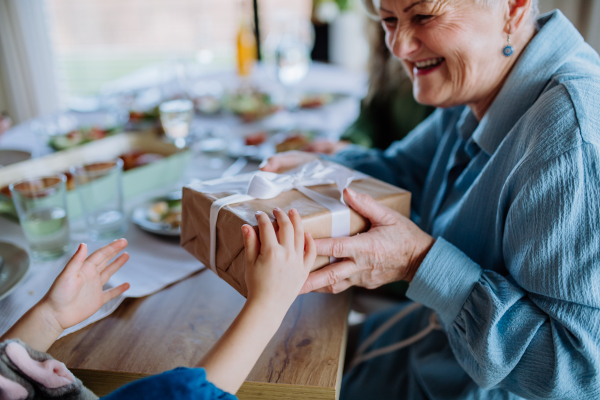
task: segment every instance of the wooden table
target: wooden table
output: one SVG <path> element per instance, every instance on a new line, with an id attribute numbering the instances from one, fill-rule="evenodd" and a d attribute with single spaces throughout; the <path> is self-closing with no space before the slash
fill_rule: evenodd
<path id="1" fill-rule="evenodd" d="M 105 395 L 128 382 L 180 366 L 194 367 L 224 332 L 241 309 L 245 299 L 209 270 L 204 270 L 153 295 L 139 299 L 127 299 L 111 316 L 59 340 L 48 350 L 51 355 L 60 360 L 87 386 L 99 396 Z M 335 295 L 311 293 L 299 297 L 293 305 L 275 336 L 271 341 L 237 394 L 240 399 L 338 399 L 346 342 L 347 314 L 349 310 L 350 293 Z"/>

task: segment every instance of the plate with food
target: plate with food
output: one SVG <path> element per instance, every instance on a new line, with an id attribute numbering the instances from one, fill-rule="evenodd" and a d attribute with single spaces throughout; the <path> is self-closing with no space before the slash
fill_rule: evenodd
<path id="1" fill-rule="evenodd" d="M 237 90 L 225 96 L 224 106 L 229 110 L 240 117 L 245 122 L 252 122 L 273 114 L 281 109 L 280 105 L 276 104 L 270 94 L 253 87 L 245 87 Z"/>
<path id="2" fill-rule="evenodd" d="M 233 158 L 245 157 L 254 161 L 259 161 L 274 154 L 274 148 L 271 139 L 279 131 L 260 130 L 248 134 L 241 138 L 235 139 L 230 142 L 227 151 L 228 155 Z"/>
<path id="3" fill-rule="evenodd" d="M 294 129 L 283 131 L 270 131 L 264 130 L 251 133 L 246 135 L 242 138 L 231 141 L 228 150 L 228 155 L 233 158 L 245 157 L 253 161 L 259 162 L 277 153 L 295 150 L 301 150 L 321 135 L 316 131 Z"/>
<path id="4" fill-rule="evenodd" d="M 280 153 L 288 151 L 301 150 L 306 146 L 314 141 L 317 136 L 318 136 L 317 132 L 312 131 L 298 130 L 293 130 L 277 135 L 273 138 L 275 150 L 275 153 Z"/>
<path id="5" fill-rule="evenodd" d="M 30 129 L 54 150 L 59 151 L 72 148 L 87 143 L 102 139 L 124 131 L 124 127 L 129 119 L 128 113 L 123 110 L 117 110 L 95 112 L 91 113 L 61 112 L 56 113 L 34 119 L 30 124 Z"/>
<path id="6" fill-rule="evenodd" d="M 330 104 L 338 100 L 350 96 L 346 94 L 334 93 L 306 93 L 301 96 L 299 103 L 299 107 L 303 109 L 314 109 L 322 107 Z"/>
<path id="7" fill-rule="evenodd" d="M 73 130 L 63 134 L 57 134 L 50 136 L 48 143 L 51 148 L 57 151 L 65 150 L 110 136 L 114 135 L 123 131 L 122 127 L 115 127 L 107 129 L 101 128 L 97 126 L 92 126 L 88 127 L 84 127 Z"/>
<path id="8" fill-rule="evenodd" d="M 164 196 L 153 199 L 135 208 L 131 217 L 131 221 L 142 229 L 155 234 L 167 236 L 180 236 L 181 215 L 182 205 L 181 207 L 182 191 L 174 191 Z"/>

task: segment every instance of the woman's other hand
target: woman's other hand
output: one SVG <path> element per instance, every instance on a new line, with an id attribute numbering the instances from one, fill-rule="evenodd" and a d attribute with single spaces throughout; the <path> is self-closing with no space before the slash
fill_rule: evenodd
<path id="1" fill-rule="evenodd" d="M 103 291 L 103 287 L 112 275 L 122 267 L 129 259 L 127 252 L 110 262 L 117 254 L 126 248 L 128 242 L 124 239 L 120 239 L 97 250 L 86 259 L 87 253 L 87 248 L 86 244 L 81 244 L 76 252 L 57 278 L 48 292 L 40 302 L 39 305 L 49 312 L 59 327 L 63 330 L 80 323 L 91 316 L 109 301 L 121 294 L 129 288 L 129 284 L 125 283 L 117 287 Z"/>
<path id="2" fill-rule="evenodd" d="M 317 153 L 321 153 L 331 155 L 336 153 L 348 146 L 350 142 L 342 140 L 343 141 L 334 141 L 326 140 L 320 139 L 322 140 L 317 140 L 305 146 L 302 150 L 306 152 Z"/>
<path id="3" fill-rule="evenodd" d="M 312 161 L 319 158 L 316 154 L 298 151 L 291 151 L 277 154 L 263 161 L 260 166 L 261 170 L 268 172 L 280 173 L 298 166 Z"/>
<path id="4" fill-rule="evenodd" d="M 358 194 L 350 189 L 346 189 L 345 198 L 349 206 L 371 221 L 371 227 L 368 232 L 351 237 L 315 240 L 318 255 L 331 256 L 344 259 L 311 273 L 303 288 L 301 293 L 313 291 L 338 293 L 352 286 L 359 286 L 372 289 L 390 282 L 402 280 L 411 281 L 422 261 L 434 243 L 434 239 L 422 231 L 409 219 L 394 211 L 377 203 L 374 199 L 365 194 Z"/>
<path id="5" fill-rule="evenodd" d="M 244 225 L 243 231 L 246 254 L 246 281 L 248 288 L 248 303 L 257 303 L 268 309 L 278 308 L 282 317 L 298 295 L 308 276 L 316 258 L 316 249 L 314 241 L 309 234 L 305 234 L 299 213 L 294 209 L 290 210 L 289 215 L 277 207 L 273 212 L 277 222 L 278 228 L 276 232 L 270 219 L 265 213 L 260 212 L 256 215 L 259 231 L 259 238 L 250 225 Z"/>

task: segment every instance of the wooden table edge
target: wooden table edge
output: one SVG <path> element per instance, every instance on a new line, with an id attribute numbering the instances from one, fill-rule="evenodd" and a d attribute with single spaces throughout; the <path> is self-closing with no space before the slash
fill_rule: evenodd
<path id="1" fill-rule="evenodd" d="M 274 400 L 286 399 L 295 400 L 304 400 L 308 399 L 325 400 L 338 399 L 341 380 L 341 374 L 339 374 L 338 382 L 336 388 L 326 387 L 307 386 L 275 383 L 269 383 L 245 381 L 236 395 L 240 400 L 253 400 L 257 399 Z M 84 369 L 71 369 L 71 372 L 90 390 L 100 397 L 105 396 L 126 384 L 152 375 L 129 373 L 110 372 Z"/>

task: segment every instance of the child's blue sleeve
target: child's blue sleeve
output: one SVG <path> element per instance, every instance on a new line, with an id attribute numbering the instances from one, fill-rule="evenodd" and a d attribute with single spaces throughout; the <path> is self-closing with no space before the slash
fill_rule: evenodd
<path id="1" fill-rule="evenodd" d="M 196 400 L 236 400 L 237 397 L 221 390 L 210 382 L 206 380 L 206 374 L 204 368 L 177 368 L 158 375 L 152 376 L 133 382 L 122 387 L 103 398 L 105 400 L 144 400 L 159 399 Z"/>

